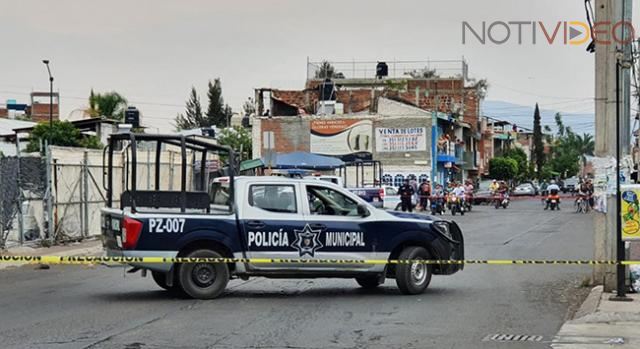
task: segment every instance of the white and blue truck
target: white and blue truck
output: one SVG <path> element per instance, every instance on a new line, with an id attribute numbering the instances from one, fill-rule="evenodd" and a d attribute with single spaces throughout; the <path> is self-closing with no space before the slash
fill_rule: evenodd
<path id="1" fill-rule="evenodd" d="M 155 282 L 162 288 L 184 293 L 192 298 L 209 299 L 221 296 L 230 279 L 258 277 L 279 278 L 354 278 L 362 288 L 375 288 L 387 278 L 394 278 L 402 294 L 420 294 L 427 288 L 433 275 L 451 275 L 464 268 L 460 263 L 426 264 L 420 260 L 459 261 L 464 259 L 464 244 L 462 232 L 456 223 L 423 215 L 386 211 L 374 207 L 356 195 L 335 184 L 322 181 L 273 177 L 234 177 L 235 160 L 233 150 L 199 140 L 171 135 L 113 134 L 105 151 L 105 176 L 107 204 L 102 211 L 102 239 L 108 256 L 141 257 L 191 257 L 238 258 L 235 263 L 132 263 L 133 270 L 150 271 Z M 181 190 L 161 189 L 160 153 L 165 146 L 178 147 L 181 153 Z M 140 142 L 156 144 L 155 186 L 153 190 L 137 189 L 137 146 Z M 128 165 L 122 170 L 124 188 L 118 198 L 114 198 L 114 152 L 125 152 Z M 205 166 L 211 156 L 228 161 L 228 165 L 208 174 Z M 415 263 L 368 264 L 358 262 L 365 260 L 411 260 Z M 199 178 L 188 180 L 188 167 L 200 167 Z M 275 263 L 251 263 L 252 259 L 270 259 Z M 322 263 L 307 262 L 321 259 Z"/>

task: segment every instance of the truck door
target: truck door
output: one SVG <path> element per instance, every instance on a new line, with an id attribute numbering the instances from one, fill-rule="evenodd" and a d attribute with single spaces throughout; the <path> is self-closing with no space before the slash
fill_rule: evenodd
<path id="1" fill-rule="evenodd" d="M 247 258 L 298 258 L 298 255 L 292 245 L 295 239 L 295 232 L 304 230 L 305 223 L 301 204 L 300 187 L 298 183 L 284 183 L 280 182 L 268 183 L 262 182 L 248 185 L 248 198 L 243 200 L 244 202 L 241 219 L 246 246 Z M 282 264 L 250 264 L 249 267 L 253 270 L 278 270 L 287 267 Z"/>
<path id="2" fill-rule="evenodd" d="M 306 184 L 304 187 L 307 200 L 304 204 L 306 224 L 305 229 L 312 234 L 318 234 L 319 246 L 310 251 L 314 258 L 323 259 L 387 259 L 388 253 L 380 253 L 376 248 L 378 237 L 372 217 L 362 217 L 357 213 L 358 200 L 334 188 L 320 184 L 316 185 Z M 367 269 L 374 270 L 378 269 L 382 270 L 385 265 L 359 264 L 338 264 L 333 267 L 340 270 Z M 299 253 L 307 253 L 306 249 Z"/>

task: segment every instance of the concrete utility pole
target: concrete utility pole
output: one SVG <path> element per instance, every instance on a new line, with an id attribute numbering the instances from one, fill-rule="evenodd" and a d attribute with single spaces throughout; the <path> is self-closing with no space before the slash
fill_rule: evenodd
<path id="1" fill-rule="evenodd" d="M 595 110 L 596 114 L 595 125 L 595 155 L 599 157 L 615 157 L 616 153 L 616 89 L 617 85 L 616 76 L 619 43 L 611 36 L 611 28 L 618 22 L 622 20 L 623 10 L 625 6 L 625 16 L 631 16 L 631 0 L 595 0 L 595 22 L 606 22 L 611 23 L 606 33 L 597 34 L 599 39 L 596 43 L 595 62 Z M 607 198 L 607 213 L 595 213 L 594 218 L 594 260 L 616 260 L 616 196 L 612 195 Z M 594 267 L 593 278 L 595 283 L 603 283 L 606 291 L 611 291 L 616 289 L 616 279 L 615 266 L 598 265 Z M 629 132 L 629 122 L 624 120 L 624 115 L 629 115 L 627 111 L 623 109 L 621 115 L 620 126 L 622 158 L 628 154 Z M 621 39 L 622 33 L 618 32 L 617 37 Z M 610 43 L 601 43 L 604 41 L 610 41 Z M 624 91 L 624 84 L 620 83 Z M 598 30 L 604 30 L 603 26 Z"/>

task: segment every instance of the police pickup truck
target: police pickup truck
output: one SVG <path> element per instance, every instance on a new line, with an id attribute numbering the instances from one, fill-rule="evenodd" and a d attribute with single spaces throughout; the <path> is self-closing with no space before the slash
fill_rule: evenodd
<path id="1" fill-rule="evenodd" d="M 211 181 L 203 193 L 150 191 L 145 196 L 134 187 L 122 194 L 119 208 L 114 208 L 110 199 L 106 208 L 102 208 L 102 234 L 104 246 L 109 256 L 141 257 L 204 257 L 245 259 L 236 263 L 217 263 L 133 264 L 134 269 L 150 271 L 155 282 L 162 288 L 182 292 L 194 298 L 209 299 L 221 295 L 230 279 L 257 277 L 280 278 L 354 278 L 362 288 L 375 288 L 387 278 L 394 278 L 402 294 L 420 294 L 428 287 L 432 274 L 449 275 L 463 269 L 462 264 L 365 264 L 355 260 L 462 260 L 464 256 L 463 236 L 456 223 L 427 216 L 385 211 L 375 208 L 356 195 L 334 184 L 322 181 L 273 177 L 230 177 L 226 180 Z M 181 209 L 162 209 L 174 196 L 181 204 Z M 301 260 L 342 260 L 346 263 L 305 263 Z M 251 259 L 281 260 L 277 263 L 252 263 Z M 134 165 L 130 178 L 137 178 Z M 108 183 L 113 182 L 110 169 Z"/>

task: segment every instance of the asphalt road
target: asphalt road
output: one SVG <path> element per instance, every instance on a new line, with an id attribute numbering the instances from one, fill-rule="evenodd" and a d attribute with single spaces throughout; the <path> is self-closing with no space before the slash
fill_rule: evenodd
<path id="1" fill-rule="evenodd" d="M 55 266 L 48 270 L 39 270 L 29 266 L 0 272 L 0 348 L 9 348 L 235 348 L 545 348 L 564 320 L 570 300 L 581 291 L 574 286 L 590 274 L 588 266 L 492 266 L 470 265 L 463 272 L 449 276 L 436 276 L 425 294 L 417 296 L 400 295 L 392 278 L 377 290 L 366 291 L 358 288 L 354 280 L 273 280 L 261 278 L 231 281 L 225 296 L 217 300 L 203 301 L 176 298 L 158 288 L 150 278 L 124 274 L 122 268 L 74 266 Z M 567 208 L 559 212 L 544 212 L 538 200 L 516 201 L 506 210 L 483 206 L 462 217 L 456 217 L 465 234 L 467 257 L 471 259 L 590 259 L 592 254 L 592 219 L 590 215 L 577 215 Z M 497 342 L 486 339 L 493 334 L 535 335 L 543 336 L 542 342 Z"/>

